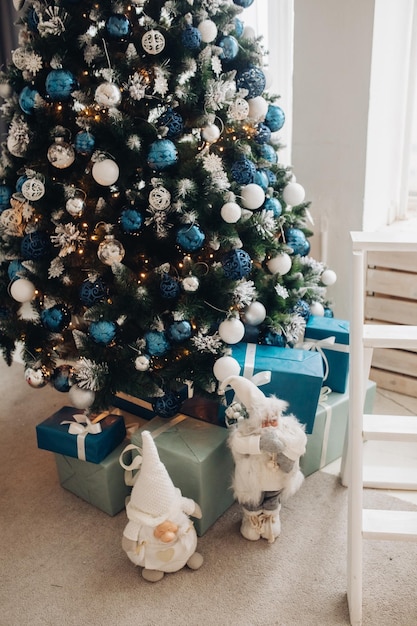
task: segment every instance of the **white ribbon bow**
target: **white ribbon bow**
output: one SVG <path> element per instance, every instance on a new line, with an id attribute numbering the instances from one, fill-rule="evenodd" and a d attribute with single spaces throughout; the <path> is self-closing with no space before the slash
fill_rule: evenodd
<path id="1" fill-rule="evenodd" d="M 85 439 L 88 434 L 96 435 L 102 432 L 102 428 L 100 423 L 93 423 L 86 414 L 74 414 L 73 417 L 75 422 L 66 420 L 61 422 L 62 425 L 69 424 L 68 433 L 77 436 L 77 455 L 80 460 L 86 460 Z"/>
<path id="2" fill-rule="evenodd" d="M 333 348 L 335 344 L 336 338 L 335 336 L 331 336 L 326 338 L 320 339 L 309 339 L 296 346 L 304 350 L 308 350 L 315 351 L 319 352 L 323 359 L 324 363 L 324 373 L 323 382 L 327 379 L 329 372 L 329 366 L 327 358 L 322 348 Z"/>
<path id="3" fill-rule="evenodd" d="M 324 408 L 326 413 L 324 430 L 323 433 L 323 437 L 321 454 L 319 468 L 325 467 L 326 463 L 326 459 L 329 439 L 331 422 L 332 416 L 332 407 L 326 403 L 331 392 L 331 387 L 325 386 L 321 388 L 321 391 L 318 404 Z"/>

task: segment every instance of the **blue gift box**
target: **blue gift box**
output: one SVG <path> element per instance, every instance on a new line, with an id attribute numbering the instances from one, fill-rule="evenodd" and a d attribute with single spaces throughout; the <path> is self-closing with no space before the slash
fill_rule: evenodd
<path id="1" fill-rule="evenodd" d="M 334 391 L 340 393 L 345 393 L 347 386 L 349 367 L 349 323 L 348 321 L 320 316 L 310 316 L 305 328 L 304 345 L 306 348 L 310 343 L 312 344 L 310 349 L 322 351 L 324 360 L 324 383 Z"/>
<path id="2" fill-rule="evenodd" d="M 87 429 L 82 423 L 78 423 L 74 416 L 78 418 L 81 414 L 78 409 L 66 406 L 62 408 L 36 427 L 37 441 L 39 448 L 93 463 L 99 463 L 115 448 L 124 440 L 126 433 L 125 423 L 123 417 L 119 415 L 108 414 L 97 423 L 92 425 L 100 427 L 101 432 L 94 434 Z M 69 432 L 71 423 L 75 428 L 70 430 L 79 430 L 75 435 Z M 93 431 L 99 428 L 89 428 Z"/>
<path id="3" fill-rule="evenodd" d="M 307 433 L 312 432 L 323 379 L 323 360 L 318 352 L 291 348 L 283 348 L 262 345 L 239 343 L 232 346 L 232 355 L 240 364 L 242 368 L 241 375 L 249 378 L 263 371 L 271 371 L 271 378 L 269 383 L 263 384 L 260 388 L 265 395 L 275 395 L 289 403 L 288 412 L 294 414 L 301 423 L 305 424 Z M 227 397 L 229 402 L 229 393 Z"/>

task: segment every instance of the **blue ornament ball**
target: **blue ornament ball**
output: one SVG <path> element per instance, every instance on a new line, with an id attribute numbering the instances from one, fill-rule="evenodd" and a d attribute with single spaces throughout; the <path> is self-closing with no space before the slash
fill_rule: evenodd
<path id="1" fill-rule="evenodd" d="M 21 243 L 21 255 L 24 260 L 38 260 L 48 255 L 50 250 L 51 244 L 49 236 L 46 232 L 40 231 L 35 231 L 24 236 Z"/>
<path id="2" fill-rule="evenodd" d="M 140 230 L 142 226 L 143 222 L 143 218 L 141 214 L 137 209 L 127 207 L 122 210 L 119 220 L 122 231 L 127 234 L 137 234 Z"/>
<path id="3" fill-rule="evenodd" d="M 97 277 L 94 281 L 88 280 L 83 282 L 80 288 L 79 295 L 81 303 L 86 306 L 90 307 L 106 298 L 108 294 L 108 290 L 105 283 L 101 277 Z"/>
<path id="4" fill-rule="evenodd" d="M 246 157 L 242 157 L 237 161 L 232 164 L 231 169 L 231 173 L 235 181 L 241 185 L 245 185 L 254 182 L 256 174 L 256 166 L 251 160 Z"/>
<path id="5" fill-rule="evenodd" d="M 260 334 L 260 330 L 259 325 L 244 324 L 244 327 L 245 331 L 242 340 L 243 343 L 255 343 L 255 344 L 259 342 Z"/>
<path id="6" fill-rule="evenodd" d="M 166 331 L 149 331 L 144 335 L 146 343 L 146 352 L 151 356 L 155 356 L 159 357 L 162 356 L 168 352 L 170 348 L 170 345 L 166 335 Z"/>
<path id="7" fill-rule="evenodd" d="M 38 30 L 39 18 L 37 13 L 33 7 L 31 8 L 30 8 L 27 14 L 27 23 L 29 28 L 32 32 L 36 32 Z"/>
<path id="8" fill-rule="evenodd" d="M 270 104 L 268 107 L 268 110 L 264 120 L 265 124 L 269 127 L 272 132 L 276 132 L 282 128 L 285 122 L 285 115 L 283 110 L 279 106 Z"/>
<path id="9" fill-rule="evenodd" d="M 237 37 L 241 37 L 244 31 L 244 25 L 243 21 L 236 17 L 235 16 L 234 23 L 235 27 L 234 29 L 234 33 L 236 36 Z"/>
<path id="10" fill-rule="evenodd" d="M 179 321 L 174 321 L 169 327 L 167 332 L 169 339 L 175 343 L 180 343 L 187 340 L 191 337 L 192 331 L 191 323 L 187 320 L 181 320 Z"/>
<path id="11" fill-rule="evenodd" d="M 169 140 L 180 136 L 183 131 L 184 125 L 183 119 L 180 114 L 170 107 L 159 117 L 157 122 L 158 126 L 166 127 L 168 130 L 166 136 Z"/>
<path id="12" fill-rule="evenodd" d="M 197 250 L 201 248 L 203 244 L 205 239 L 205 235 L 197 225 L 193 224 L 194 225 L 187 225 L 180 227 L 177 232 L 176 239 L 176 243 L 187 252 L 192 252 Z"/>
<path id="13" fill-rule="evenodd" d="M 176 280 L 168 274 L 164 272 L 160 285 L 160 292 L 163 298 L 170 299 L 174 299 L 178 297 L 180 293 L 180 286 L 177 280 Z"/>
<path id="14" fill-rule="evenodd" d="M 50 98 L 55 101 L 68 100 L 72 93 L 77 87 L 77 82 L 74 76 L 70 71 L 62 69 L 53 69 L 47 76 L 45 85 L 46 87 L 46 91 Z"/>
<path id="15" fill-rule="evenodd" d="M 233 280 L 238 280 L 249 275 L 252 269 L 252 261 L 250 255 L 242 249 L 233 249 L 225 255 L 222 261 L 222 267 L 227 278 Z"/>
<path id="16" fill-rule="evenodd" d="M 132 25 L 130 21 L 126 15 L 122 14 L 112 14 L 107 20 L 105 26 L 107 34 L 110 39 L 122 41 L 126 40 L 130 36 L 132 32 Z"/>
<path id="17" fill-rule="evenodd" d="M 152 403 L 152 407 L 154 411 L 159 417 L 166 418 L 171 418 L 179 412 L 181 407 L 182 401 L 179 396 L 179 395 L 171 391 L 169 391 L 163 396 L 155 398 Z"/>
<path id="18" fill-rule="evenodd" d="M 22 90 L 19 96 L 19 105 L 23 112 L 29 115 L 34 111 L 35 105 L 36 96 L 38 95 L 38 91 L 29 87 L 30 86 L 25 86 Z"/>
<path id="19" fill-rule="evenodd" d="M 166 169 L 177 162 L 178 154 L 175 144 L 170 139 L 159 139 L 152 143 L 149 150 L 147 162 L 152 169 L 159 171 Z"/>
<path id="20" fill-rule="evenodd" d="M 273 147 L 272 145 L 266 143 L 259 146 L 259 151 L 260 157 L 267 161 L 268 161 L 273 164 L 277 163 L 278 161 L 278 156 L 276 151 Z"/>
<path id="21" fill-rule="evenodd" d="M 40 315 L 43 326 L 48 330 L 52 332 L 60 332 L 66 328 L 67 328 L 71 320 L 71 315 L 67 307 L 63 305 L 55 305 L 43 310 Z"/>
<path id="22" fill-rule="evenodd" d="M 331 308 L 327 307 L 324 307 L 324 317 L 331 318 L 333 318 L 334 317 L 334 313 Z"/>
<path id="23" fill-rule="evenodd" d="M 95 138 L 90 132 L 86 131 L 80 131 L 75 135 L 74 146 L 76 152 L 84 156 L 88 156 L 93 152 L 95 145 Z"/>
<path id="24" fill-rule="evenodd" d="M 11 281 L 13 281 L 23 277 L 27 277 L 27 272 L 24 267 L 20 260 L 15 259 L 10 262 L 8 268 L 8 276 Z"/>
<path id="25" fill-rule="evenodd" d="M 218 43 L 218 46 L 223 50 L 219 55 L 220 59 L 228 61 L 234 59 L 237 55 L 239 51 L 239 45 L 237 39 L 232 35 L 227 35 L 222 37 Z"/>
<path id="26" fill-rule="evenodd" d="M 112 343 L 116 337 L 117 327 L 116 323 L 106 320 L 92 321 L 89 328 L 89 334 L 95 343 L 106 346 Z"/>
<path id="27" fill-rule="evenodd" d="M 10 207 L 10 199 L 12 195 L 13 192 L 10 186 L 3 184 L 1 185 L 0 186 L 0 213 L 1 213 L 6 209 Z"/>
<path id="28" fill-rule="evenodd" d="M 275 218 L 277 218 L 281 215 L 282 211 L 282 206 L 278 199 L 274 198 L 275 197 L 266 198 L 263 208 L 268 211 L 272 211 Z"/>
<path id="29" fill-rule="evenodd" d="M 189 26 L 183 30 L 181 37 L 182 43 L 187 49 L 192 50 L 196 50 L 200 48 L 201 42 L 201 34 L 197 27 Z"/>
<path id="30" fill-rule="evenodd" d="M 298 315 L 305 319 L 306 323 L 307 322 L 311 314 L 310 307 L 308 303 L 304 300 L 303 299 L 299 299 L 296 303 L 292 310 L 293 313 Z"/>
<path id="31" fill-rule="evenodd" d="M 253 182 L 258 185 L 265 191 L 266 191 L 269 185 L 269 178 L 265 170 L 264 169 L 260 169 L 256 171 L 255 178 Z"/>
<path id="32" fill-rule="evenodd" d="M 21 175 L 18 179 L 16 183 L 16 191 L 20 193 L 21 193 L 23 185 L 28 179 L 28 176 L 24 175 Z"/>
<path id="33" fill-rule="evenodd" d="M 246 98 L 251 99 L 260 96 L 264 92 L 266 84 L 266 79 L 264 74 L 260 68 L 256 67 L 250 67 L 237 73 L 236 84 L 238 89 L 244 89 L 248 91 Z"/>
<path id="34" fill-rule="evenodd" d="M 293 250 L 293 254 L 304 256 L 308 254 L 310 250 L 310 244 L 308 240 L 307 240 L 303 231 L 297 228 L 288 228 L 285 232 L 285 236 L 286 244 Z"/>
<path id="35" fill-rule="evenodd" d="M 273 172 L 269 169 L 268 168 L 264 169 L 264 171 L 266 174 L 268 178 L 268 185 L 272 187 L 277 183 L 277 177 L 274 172 Z"/>
<path id="36" fill-rule="evenodd" d="M 54 388 L 58 391 L 63 393 L 68 392 L 71 386 L 71 379 L 73 375 L 73 369 L 70 365 L 64 364 L 59 366 L 54 369 L 51 378 L 51 382 Z"/>
<path id="37" fill-rule="evenodd" d="M 234 4 L 244 8 L 247 8 L 253 4 L 254 0 L 233 0 Z"/>
<path id="38" fill-rule="evenodd" d="M 260 123 L 257 128 L 257 131 L 255 136 L 255 140 L 258 144 L 262 144 L 267 143 L 270 141 L 271 137 L 271 130 L 266 124 L 262 123 Z"/>
<path id="39" fill-rule="evenodd" d="M 271 346 L 280 347 L 285 347 L 286 343 L 286 339 L 284 335 L 275 332 L 271 330 L 267 330 L 263 335 L 261 340 L 262 344 Z"/>

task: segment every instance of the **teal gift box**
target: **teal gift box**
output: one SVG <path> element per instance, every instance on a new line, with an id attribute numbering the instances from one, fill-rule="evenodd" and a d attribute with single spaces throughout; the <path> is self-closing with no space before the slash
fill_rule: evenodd
<path id="1" fill-rule="evenodd" d="M 54 454 L 59 479 L 61 486 L 111 516 L 115 515 L 125 508 L 125 501 L 130 492 L 130 488 L 125 484 L 124 471 L 119 462 L 119 457 L 128 441 L 126 441 L 117 447 L 99 463 L 86 462 L 69 456 L 58 454 Z"/>
<path id="2" fill-rule="evenodd" d="M 322 351 L 324 360 L 324 368 L 325 372 L 324 383 L 333 391 L 341 393 L 345 393 L 347 387 L 347 383 L 349 367 L 349 323 L 348 321 L 320 316 L 310 316 L 305 329 L 304 342 L 304 346 L 308 348 L 308 344 L 312 344 L 310 349 Z"/>
<path id="3" fill-rule="evenodd" d="M 179 413 L 177 416 L 169 420 L 157 417 L 151 420 L 131 436 L 131 443 L 141 448 L 142 444 L 141 432 L 146 429 L 152 433 L 161 461 L 165 466 L 175 486 L 181 490 L 183 496 L 193 499 L 201 507 L 202 519 L 193 519 L 198 536 L 203 535 L 212 524 L 230 507 L 234 500 L 231 484 L 234 464 L 227 442 L 229 433 L 226 429 Z"/>
<path id="4" fill-rule="evenodd" d="M 100 463 L 116 446 L 122 442 L 126 435 L 125 423 L 121 415 L 108 414 L 98 422 L 93 424 L 77 422 L 85 417 L 80 410 L 72 407 L 65 406 L 41 423 L 36 426 L 37 442 L 39 448 L 93 463 Z"/>
<path id="5" fill-rule="evenodd" d="M 289 404 L 287 412 L 294 414 L 301 423 L 305 424 L 307 433 L 312 431 L 323 380 L 323 361 L 319 353 L 311 351 L 293 348 L 284 348 L 253 344 L 238 343 L 232 346 L 232 355 L 241 365 L 241 375 L 250 378 L 260 372 L 271 371 L 271 381 L 259 387 L 266 396 L 275 395 Z M 229 402 L 229 394 L 227 396 Z"/>
<path id="6" fill-rule="evenodd" d="M 342 456 L 349 416 L 349 393 L 343 393 L 332 392 L 322 394 L 323 400 L 318 407 L 312 433 L 307 436 L 306 452 L 300 460 L 300 466 L 305 476 L 307 476 L 331 463 Z M 376 391 L 376 384 L 368 380 L 364 406 L 364 413 L 372 414 Z"/>

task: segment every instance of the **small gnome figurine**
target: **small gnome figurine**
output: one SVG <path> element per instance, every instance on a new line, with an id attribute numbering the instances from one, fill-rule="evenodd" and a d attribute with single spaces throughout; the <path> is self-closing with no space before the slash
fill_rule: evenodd
<path id="1" fill-rule="evenodd" d="M 197 569 L 203 564 L 203 557 L 196 552 L 197 535 L 193 524 L 188 515 L 201 518 L 201 508 L 191 499 L 183 497 L 180 490 L 175 487 L 165 467 L 160 460 L 152 435 L 145 430 L 142 434 L 142 461 L 139 473 L 133 486 L 130 500 L 126 506 L 128 521 L 123 533 L 122 546 L 130 560 L 136 565 L 143 567 L 142 576 L 147 580 L 153 582 L 161 580 L 166 572 L 175 572 L 187 565 L 192 569 Z"/>
<path id="2" fill-rule="evenodd" d="M 240 403 L 244 405 L 247 417 L 239 419 L 230 434 L 229 444 L 235 463 L 233 486 L 235 497 L 242 506 L 243 516 L 240 531 L 245 538 L 254 541 L 264 537 L 272 544 L 281 532 L 280 515 L 281 502 L 287 499 L 299 489 L 304 479 L 299 467 L 299 459 L 305 452 L 307 437 L 303 427 L 293 415 L 282 415 L 288 404 L 274 396 L 266 397 L 258 387 L 248 379 L 240 376 L 230 376 L 224 380 L 221 386 L 224 390 L 228 385 L 233 388 Z"/>

